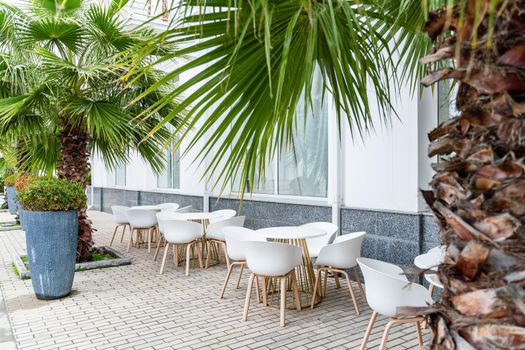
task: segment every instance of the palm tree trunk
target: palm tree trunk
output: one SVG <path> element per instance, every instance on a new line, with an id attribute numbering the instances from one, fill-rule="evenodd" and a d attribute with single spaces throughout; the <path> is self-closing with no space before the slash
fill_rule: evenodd
<path id="1" fill-rule="evenodd" d="M 88 148 L 89 137 L 83 131 L 80 127 L 73 126 L 63 127 L 61 134 L 61 152 L 57 171 L 59 177 L 72 181 L 79 182 L 85 190 L 87 185 L 87 181 L 90 170 L 89 159 L 90 154 Z M 94 243 L 92 237 L 93 230 L 91 221 L 87 215 L 87 208 L 79 210 L 79 226 L 77 252 L 77 261 L 87 261 L 91 259 L 92 248 Z"/>
<path id="2" fill-rule="evenodd" d="M 429 156 L 439 156 L 441 161 L 433 165 L 436 173 L 431 184 L 433 193 L 427 193 L 428 202 L 440 226 L 442 243 L 447 246 L 446 260 L 439 266 L 438 275 L 444 286 L 440 301 L 431 309 L 430 322 L 433 332 L 432 349 L 523 349 L 525 342 L 525 147 L 525 0 L 512 0 L 495 2 L 490 0 L 468 0 L 456 7 L 431 13 L 425 30 L 436 43 L 435 52 L 423 59 L 423 63 L 442 61 L 455 62 L 454 66 L 432 73 L 422 81 L 426 86 L 446 78 L 455 79 L 459 85 L 456 103 L 460 115 L 439 126 L 430 133 Z"/>

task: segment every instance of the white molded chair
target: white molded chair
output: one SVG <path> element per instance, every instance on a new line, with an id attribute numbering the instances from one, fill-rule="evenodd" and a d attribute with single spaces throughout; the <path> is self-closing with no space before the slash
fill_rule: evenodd
<path id="1" fill-rule="evenodd" d="M 131 234 L 130 239 L 128 243 L 127 251 L 128 253 L 133 242 L 133 233 L 137 230 L 137 238 L 135 243 L 138 245 L 140 240 L 141 231 L 148 230 L 148 252 L 152 251 L 151 250 L 151 243 L 153 234 L 157 232 L 157 221 L 156 212 L 151 210 L 135 208 L 137 209 L 131 209 L 127 210 L 128 220 L 131 227 Z"/>
<path id="2" fill-rule="evenodd" d="M 326 234 L 322 237 L 306 239 L 306 241 L 310 257 L 317 258 L 321 249 L 325 246 L 333 242 L 336 236 L 338 229 L 337 225 L 327 222 L 314 222 L 301 225 L 300 227 L 313 228 L 325 230 Z"/>
<path id="3" fill-rule="evenodd" d="M 221 229 L 225 237 L 226 247 L 228 258 L 229 256 L 230 263 L 228 267 L 228 272 L 219 296 L 222 299 L 233 270 L 234 266 L 239 266 L 240 268 L 239 274 L 236 286 L 237 290 L 239 287 L 243 271 L 246 264 L 246 244 L 251 241 L 255 241 L 266 242 L 265 238 L 259 235 L 255 234 L 253 230 L 247 228 L 236 226 L 228 226 Z M 257 296 L 259 296 L 258 287 L 258 279 L 256 282 L 257 292 Z"/>
<path id="4" fill-rule="evenodd" d="M 127 214 L 129 207 L 123 206 L 113 205 L 115 206 L 111 206 L 111 208 L 114 218 L 116 224 L 112 237 L 110 244 L 111 247 L 115 237 L 115 236 L 119 227 L 123 227 L 121 238 L 120 242 L 122 243 L 126 229 L 128 226 L 131 230 L 128 219 Z"/>
<path id="5" fill-rule="evenodd" d="M 248 284 L 243 316 L 243 321 L 247 320 L 250 301 L 252 292 L 253 280 L 259 277 L 263 278 L 262 284 L 263 288 L 263 305 L 267 305 L 266 278 L 275 278 L 280 279 L 280 325 L 284 327 L 285 323 L 286 295 L 286 281 L 290 279 L 292 288 L 294 293 L 294 299 L 297 310 L 301 310 L 301 303 L 295 270 L 302 262 L 302 252 L 300 247 L 287 244 L 264 242 L 246 242 L 246 262 L 248 267 L 252 272 Z"/>
<path id="6" fill-rule="evenodd" d="M 161 247 L 165 239 L 164 238 L 164 229 L 163 225 L 164 221 L 169 220 L 184 220 L 181 214 L 177 212 L 169 210 L 165 210 L 167 211 L 163 211 L 156 213 L 156 215 L 158 223 L 158 230 L 159 236 L 158 238 L 156 251 L 154 257 L 155 262 L 158 257 L 160 251 L 160 247 Z"/>
<path id="7" fill-rule="evenodd" d="M 206 268 L 209 268 L 210 253 L 214 248 L 217 254 L 217 260 L 220 262 L 221 249 L 223 251 L 225 258 L 226 264 L 229 269 L 230 263 L 227 252 L 225 238 L 223 231 L 224 227 L 232 226 L 243 227 L 245 220 L 245 216 L 236 216 L 238 217 L 233 217 L 213 223 L 209 224 L 206 229 L 206 245 L 208 253 L 206 257 Z"/>
<path id="8" fill-rule="evenodd" d="M 160 220 L 160 225 L 164 231 L 163 234 L 166 244 L 164 249 L 164 253 L 160 270 L 161 275 L 164 271 L 165 265 L 170 245 L 173 247 L 173 260 L 176 268 L 178 265 L 178 246 L 185 246 L 186 256 L 186 276 L 189 276 L 189 269 L 192 252 L 192 247 L 196 247 L 199 263 L 199 267 L 202 268 L 202 252 L 198 244 L 203 236 L 202 227 L 199 223 L 182 220 L 175 220 L 171 219 L 165 220 Z"/>
<path id="9" fill-rule="evenodd" d="M 178 209 L 179 208 L 179 204 L 177 203 L 163 203 L 156 206 L 162 211 L 173 211 Z"/>
<path id="10" fill-rule="evenodd" d="M 217 210 L 212 212 L 213 214 L 217 214 L 221 215 L 215 218 L 210 218 L 209 222 L 211 224 L 224 220 L 234 217 L 238 214 L 237 213 L 235 210 L 231 209 L 220 209 L 222 210 Z"/>
<path id="11" fill-rule="evenodd" d="M 192 205 L 190 205 L 180 208 L 176 209 L 175 212 L 180 213 L 188 213 L 192 212 L 193 208 L 192 209 Z"/>
<path id="12" fill-rule="evenodd" d="M 359 315 L 359 309 L 353 291 L 351 282 L 346 269 L 352 269 L 362 295 L 365 297 L 365 293 L 361 284 L 357 270 L 357 263 L 356 259 L 360 257 L 362 241 L 366 232 L 356 232 L 337 237 L 332 244 L 327 245 L 322 248 L 316 262 L 317 266 L 317 270 L 314 290 L 319 292 L 323 297 L 326 293 L 327 279 L 328 272 L 333 273 L 336 278 L 336 285 L 338 285 L 337 273 L 343 274 L 347 282 L 355 310 L 357 315 Z M 311 307 L 313 310 L 316 293 L 313 292 Z M 321 287 L 321 273 L 324 272 L 324 287 Z"/>
<path id="13" fill-rule="evenodd" d="M 433 303 L 428 291 L 426 288 L 418 284 L 409 282 L 400 267 L 392 264 L 372 259 L 364 258 L 358 258 L 357 261 L 360 267 L 364 277 L 366 288 L 366 295 L 368 303 L 373 311 L 371 318 L 361 345 L 360 350 L 366 349 L 366 344 L 378 314 L 384 315 L 390 318 L 385 328 L 382 340 L 380 346 L 380 350 L 385 349 L 390 328 L 395 324 L 408 323 L 415 323 L 419 341 L 419 345 L 423 346 L 420 323 L 425 317 L 396 318 L 397 308 L 406 306 L 411 307 L 423 307 Z"/>

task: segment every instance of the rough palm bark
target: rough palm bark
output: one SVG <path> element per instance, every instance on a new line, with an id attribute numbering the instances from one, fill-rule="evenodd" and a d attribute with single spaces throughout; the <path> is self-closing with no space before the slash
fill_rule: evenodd
<path id="1" fill-rule="evenodd" d="M 442 242 L 447 246 L 446 260 L 438 268 L 438 275 L 444 286 L 440 301 L 429 311 L 433 335 L 432 349 L 525 349 L 525 135 L 525 0 L 494 1 L 486 0 L 468 0 L 454 7 L 431 13 L 425 30 L 435 43 L 435 51 L 423 59 L 423 63 L 445 62 L 448 67 L 431 73 L 422 81 L 427 86 L 447 77 L 456 80 L 459 85 L 456 100 L 458 116 L 440 125 L 429 134 L 430 141 L 429 156 L 438 156 L 441 160 L 434 165 L 436 173 L 431 183 L 432 191 L 425 195 L 440 226 Z"/>
<path id="2" fill-rule="evenodd" d="M 87 185 L 87 179 L 90 171 L 89 158 L 90 154 L 88 148 L 89 138 L 82 128 L 75 126 L 65 126 L 60 134 L 61 150 L 57 171 L 59 177 L 72 181 L 80 183 L 85 190 Z M 91 220 L 87 216 L 87 209 L 85 207 L 79 211 L 79 217 L 77 255 L 77 261 L 86 261 L 90 260 L 94 242 L 92 238 L 93 229 Z"/>

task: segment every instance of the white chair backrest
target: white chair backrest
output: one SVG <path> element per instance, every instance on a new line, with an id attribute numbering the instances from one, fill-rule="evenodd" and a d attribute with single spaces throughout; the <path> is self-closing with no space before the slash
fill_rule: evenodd
<path id="1" fill-rule="evenodd" d="M 171 211 L 175 210 L 179 208 L 179 204 L 177 203 L 163 203 L 156 206 L 162 211 Z"/>
<path id="2" fill-rule="evenodd" d="M 342 269 L 352 268 L 358 265 L 356 259 L 361 256 L 361 250 L 362 242 L 366 232 L 362 231 L 360 232 L 356 232 L 336 237 L 333 243 L 325 246 L 321 249 L 318 260 L 324 265 Z"/>
<path id="3" fill-rule="evenodd" d="M 331 243 L 335 239 L 338 229 L 337 225 L 327 222 L 312 222 L 314 223 L 309 223 L 301 225 L 300 227 L 313 228 L 325 230 L 326 234 L 324 236 L 316 238 L 307 239 L 306 241 L 308 246 L 324 246 Z"/>
<path id="4" fill-rule="evenodd" d="M 171 243 L 180 244 L 188 243 L 193 241 L 201 237 L 203 233 L 201 224 L 194 222 L 182 220 L 175 220 L 170 219 L 166 220 L 161 220 L 161 224 L 164 230 L 163 234 L 167 242 Z"/>
<path id="5" fill-rule="evenodd" d="M 237 212 L 235 210 L 231 209 L 221 209 L 223 210 L 218 210 L 211 212 L 214 214 L 219 214 L 220 216 L 213 218 L 209 219 L 210 223 L 214 223 L 231 218 L 236 216 L 237 214 Z"/>
<path id="6" fill-rule="evenodd" d="M 209 224 L 207 228 L 207 233 L 209 233 L 211 237 L 215 239 L 219 239 L 224 240 L 224 235 L 223 228 L 229 226 L 236 226 L 243 227 L 245 220 L 245 216 L 236 216 L 238 217 L 233 217 L 213 223 Z"/>
<path id="7" fill-rule="evenodd" d="M 145 209 L 141 209 L 137 208 L 138 209 L 129 209 L 127 212 L 129 224 L 134 228 L 149 228 L 157 225 L 157 221 L 156 212 L 152 210 Z"/>
<path id="8" fill-rule="evenodd" d="M 177 213 L 188 213 L 192 212 L 192 205 L 188 205 L 190 206 L 183 207 L 176 210 Z"/>
<path id="9" fill-rule="evenodd" d="M 299 247 L 287 244 L 264 242 L 255 242 L 251 241 L 246 243 L 246 261 L 249 268 L 254 273 L 265 276 L 281 276 L 291 271 L 292 269 L 301 264 L 302 256 L 302 252 Z"/>
<path id="10" fill-rule="evenodd" d="M 182 215 L 179 213 L 172 211 L 163 211 L 156 213 L 156 214 L 159 230 L 162 234 L 164 231 L 163 221 L 170 220 L 183 220 Z"/>
<path id="11" fill-rule="evenodd" d="M 242 261 L 246 260 L 246 243 L 252 241 L 257 241 L 264 242 L 267 240 L 265 238 L 255 233 L 255 231 L 247 228 L 236 226 L 227 226 L 222 229 L 225 236 L 226 243 L 228 256 L 233 260 Z"/>
<path id="12" fill-rule="evenodd" d="M 115 206 L 111 206 L 112 212 L 114 216 L 114 219 L 117 224 L 127 224 L 128 222 L 127 212 L 129 209 L 129 207 L 123 206 L 113 205 Z"/>
<path id="13" fill-rule="evenodd" d="M 403 271 L 401 268 L 395 265 L 373 259 L 363 258 L 358 258 L 357 261 L 363 274 L 366 287 L 366 295 L 367 301 L 371 308 L 381 314 L 390 317 L 395 316 L 397 308 L 402 306 L 421 307 L 433 303 L 428 291 L 425 287 L 415 283 L 410 283 L 404 275 L 400 275 Z"/>

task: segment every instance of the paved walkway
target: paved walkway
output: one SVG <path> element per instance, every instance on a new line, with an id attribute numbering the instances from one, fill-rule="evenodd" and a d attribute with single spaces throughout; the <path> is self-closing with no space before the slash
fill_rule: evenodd
<path id="1" fill-rule="evenodd" d="M 248 322 L 241 322 L 242 311 L 248 274 L 243 279 L 240 290 L 230 287 L 221 301 L 218 296 L 226 270 L 223 264 L 206 270 L 192 269 L 189 277 L 184 276 L 183 267 L 175 269 L 169 260 L 165 274 L 158 275 L 160 263 L 152 259 L 153 253 L 148 254 L 146 249 L 132 249 L 128 255 L 134 260 L 131 266 L 76 272 L 72 295 L 56 301 L 39 301 L 33 294 L 30 280 L 19 280 L 11 268 L 12 254 L 25 254 L 24 232 L 20 231 L 2 231 L 0 235 L 0 285 L 17 347 L 21 350 L 84 349 L 276 349 L 358 349 L 371 312 L 365 301 L 359 297 L 360 316 L 356 317 L 346 288 L 335 289 L 331 280 L 326 298 L 313 310 L 287 311 L 287 327 L 280 328 L 278 310 L 252 303 Z M 389 349 L 407 349 L 418 348 L 414 325 L 396 326 L 389 339 Z M 96 228 L 95 238 L 97 245 L 109 244 L 113 227 L 111 215 L 98 212 L 89 212 Z M 0 350 L 15 348 L 12 341 L 5 348 L 2 341 L 10 340 L 8 322 L 0 300 Z M 387 319 L 381 318 L 377 323 L 367 348 L 377 348 Z M 125 243 L 116 242 L 115 249 L 125 252 Z"/>

